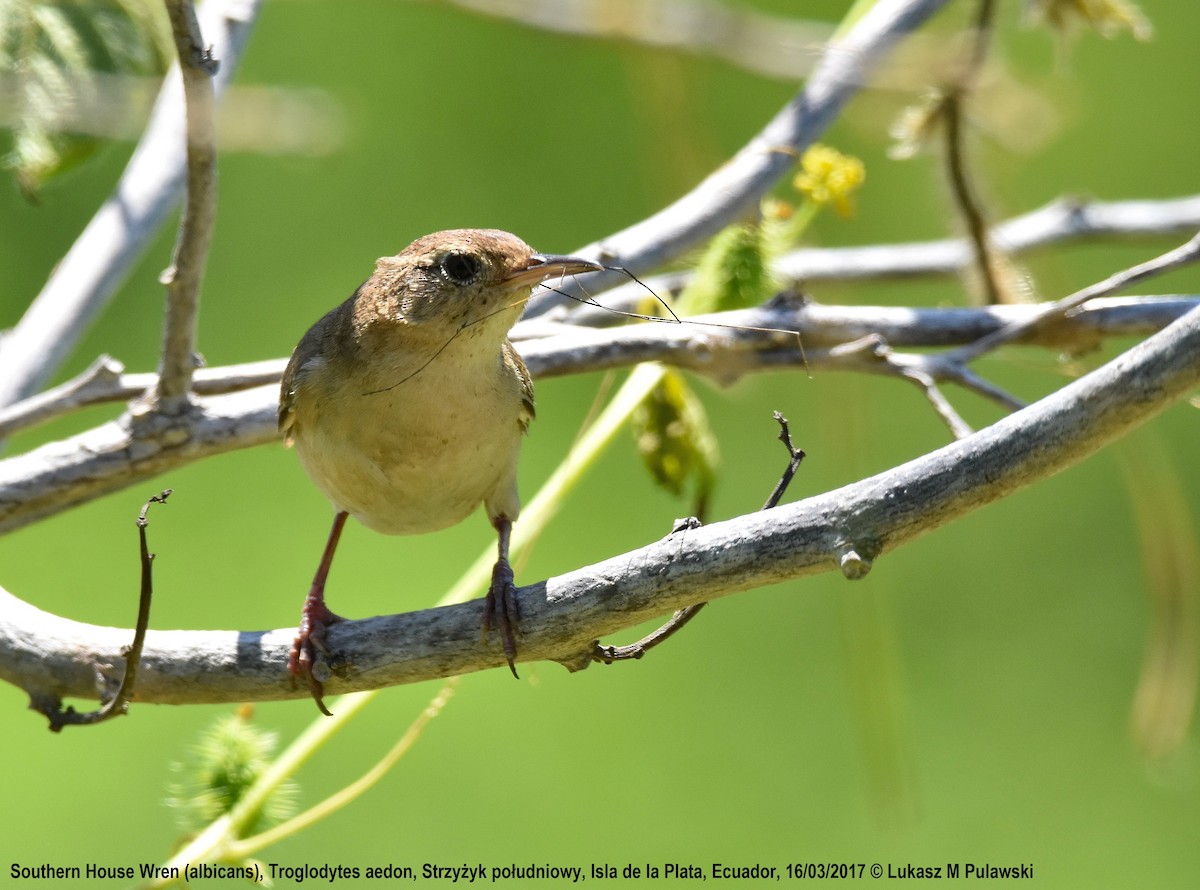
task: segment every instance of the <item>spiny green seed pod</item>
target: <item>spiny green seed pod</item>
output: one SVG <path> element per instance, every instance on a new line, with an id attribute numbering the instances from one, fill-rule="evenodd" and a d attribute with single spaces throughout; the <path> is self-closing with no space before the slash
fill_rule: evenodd
<path id="1" fill-rule="evenodd" d="M 728 227 L 713 238 L 701 259 L 693 279 L 681 296 L 677 307 L 680 315 L 703 314 L 758 305 L 770 297 L 775 288 L 764 246 L 761 229 L 758 224 L 740 223 Z"/>
<path id="2" fill-rule="evenodd" d="M 236 714 L 221 718 L 203 732 L 183 763 L 173 765 L 180 778 L 168 788 L 167 804 L 176 810 L 181 827 L 190 832 L 201 829 L 231 810 L 270 764 L 278 740 L 275 734 L 256 727 L 244 716 Z M 287 782 L 269 796 L 253 819 L 244 827 L 243 836 L 248 836 L 288 817 L 293 812 L 296 787 Z"/>

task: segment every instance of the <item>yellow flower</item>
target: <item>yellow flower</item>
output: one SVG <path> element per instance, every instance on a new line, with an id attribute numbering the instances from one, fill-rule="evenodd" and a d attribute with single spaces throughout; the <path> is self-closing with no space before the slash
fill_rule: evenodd
<path id="1" fill-rule="evenodd" d="M 801 158 L 801 171 L 793 181 L 794 186 L 816 205 L 831 205 L 840 216 L 850 216 L 853 212 L 852 194 L 865 182 L 865 167 L 859 159 L 842 154 L 831 147 L 815 144 L 808 149 Z"/>

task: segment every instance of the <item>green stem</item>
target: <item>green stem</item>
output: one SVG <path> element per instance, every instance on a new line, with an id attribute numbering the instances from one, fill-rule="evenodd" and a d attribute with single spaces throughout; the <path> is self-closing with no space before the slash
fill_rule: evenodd
<path id="1" fill-rule="evenodd" d="M 786 243 L 789 248 L 801 241 L 806 231 L 821 210 L 822 205 L 810 199 L 805 199 L 796 209 L 791 218 L 787 222 L 787 230 Z"/>

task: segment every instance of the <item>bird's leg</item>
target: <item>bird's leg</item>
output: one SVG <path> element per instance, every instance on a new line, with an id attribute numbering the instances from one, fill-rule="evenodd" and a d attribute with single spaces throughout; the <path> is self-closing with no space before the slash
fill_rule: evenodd
<path id="1" fill-rule="evenodd" d="M 344 619 L 329 610 L 325 603 L 324 590 L 335 550 L 348 515 L 346 512 L 337 512 L 329 537 L 310 589 L 303 606 L 297 635 L 290 650 L 288 668 L 294 686 L 298 676 L 307 679 L 311 693 L 320 711 L 327 716 L 333 716 L 323 703 L 323 683 L 314 676 L 312 671 L 317 650 L 326 655 L 325 636 L 328 626 Z"/>
<path id="2" fill-rule="evenodd" d="M 498 559 L 493 569 L 492 581 L 486 597 L 482 631 L 485 639 L 493 626 L 500 632 L 507 662 L 514 677 L 519 677 L 515 668 L 516 646 L 515 633 L 518 627 L 519 612 L 517 603 L 513 571 L 508 560 L 508 554 L 512 523 L 507 517 L 501 516 L 492 521 L 498 535 Z"/>

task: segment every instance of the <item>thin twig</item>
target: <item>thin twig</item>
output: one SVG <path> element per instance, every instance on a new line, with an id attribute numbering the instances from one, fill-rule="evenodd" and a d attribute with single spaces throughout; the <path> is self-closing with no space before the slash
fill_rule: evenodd
<path id="1" fill-rule="evenodd" d="M 780 427 L 778 439 L 783 444 L 789 455 L 789 462 L 776 485 L 764 503 L 762 510 L 768 510 L 777 506 L 806 455 L 804 451 L 795 447 L 792 442 L 788 420 L 780 411 L 774 411 L 773 418 Z"/>
<path id="2" fill-rule="evenodd" d="M 161 280 L 167 289 L 167 307 L 158 381 L 155 392 L 157 409 L 168 416 L 181 413 L 189 403 L 192 375 L 198 364 L 195 348 L 200 292 L 215 219 L 216 203 L 216 140 L 214 116 L 215 106 L 213 79 L 218 67 L 211 48 L 204 45 L 191 0 L 165 0 L 180 64 L 186 113 L 186 184 L 184 210 L 171 267 L 163 273 Z"/>
<path id="3" fill-rule="evenodd" d="M 39 696 L 34 698 L 35 705 L 48 719 L 51 732 L 60 732 L 65 726 L 80 725 L 93 725 L 126 714 L 134 693 L 149 622 L 153 590 L 152 577 L 153 554 L 149 552 L 146 533 L 148 524 L 147 513 L 151 503 L 166 503 L 173 490 L 166 489 L 143 505 L 138 517 L 140 577 L 139 604 L 132 644 L 124 652 L 124 669 L 121 681 L 115 693 L 98 709 L 88 712 L 77 712 L 72 705 L 63 710 L 58 696 Z"/>
<path id="4" fill-rule="evenodd" d="M 947 173 L 954 201 L 964 221 L 976 269 L 988 304 L 1006 303 L 997 277 L 998 265 L 990 239 L 986 212 L 979 197 L 974 190 L 966 156 L 965 109 L 983 66 L 992 37 L 994 12 L 994 0 L 979 0 L 978 11 L 971 36 L 971 49 L 954 83 L 944 89 L 939 109 L 945 124 L 946 161 Z"/>
<path id="5" fill-rule="evenodd" d="M 974 268 L 984 292 L 985 302 L 991 306 L 1005 301 L 996 275 L 997 265 L 993 246 L 990 241 L 987 217 L 981 201 L 974 191 L 967 165 L 963 118 L 966 101 L 965 91 L 960 88 L 949 91 L 941 101 L 941 113 L 945 123 L 946 163 L 947 174 L 955 204 L 965 224 L 968 244 L 971 248 Z"/>
<path id="6" fill-rule="evenodd" d="M 882 335 L 870 334 L 857 340 L 834 347 L 828 351 L 830 359 L 840 362 L 844 371 L 853 368 L 872 373 L 883 374 L 910 382 L 917 386 L 955 437 L 961 439 L 970 434 L 973 430 L 955 410 L 939 389 L 936 377 L 928 370 L 926 356 L 919 354 L 896 353 Z M 821 353 L 816 353 L 818 363 L 823 364 Z"/>
<path id="7" fill-rule="evenodd" d="M 707 603 L 700 602 L 676 611 L 667 622 L 651 633 L 632 644 L 621 646 L 607 646 L 596 641 L 591 657 L 593 661 L 608 664 L 620 661 L 641 659 L 647 652 L 673 635 L 694 618 Z M 794 447 L 791 440 L 788 420 L 776 410 L 772 416 L 780 427 L 779 440 L 783 443 L 789 454 L 789 463 L 761 509 L 766 511 L 778 505 L 806 453 Z M 678 521 L 671 534 L 680 534 L 700 527 L 701 523 L 696 519 Z"/>

